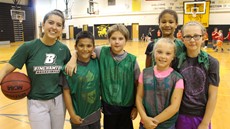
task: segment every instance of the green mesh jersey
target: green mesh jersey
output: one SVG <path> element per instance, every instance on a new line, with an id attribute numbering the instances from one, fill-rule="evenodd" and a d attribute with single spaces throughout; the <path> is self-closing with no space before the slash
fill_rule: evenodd
<path id="1" fill-rule="evenodd" d="M 175 39 L 174 42 L 176 45 L 176 50 L 177 48 L 176 53 L 176 57 L 178 57 L 181 53 L 185 51 L 185 47 L 182 41 L 178 39 Z"/>
<path id="2" fill-rule="evenodd" d="M 162 79 L 163 78 L 157 78 L 154 74 L 153 67 L 150 67 L 143 70 L 143 77 L 144 91 L 143 104 L 145 108 L 146 114 L 151 117 L 154 117 L 161 113 L 162 111 L 170 105 L 171 99 L 172 94 L 174 90 L 176 84 L 182 77 L 179 73 L 174 70 L 166 77 Z M 177 113 L 169 119 L 159 124 L 156 129 L 167 129 L 174 125 L 175 124 L 178 116 L 178 113 Z"/>
<path id="3" fill-rule="evenodd" d="M 68 85 L 70 90 L 72 101 L 73 106 L 76 114 L 80 116 L 82 118 L 84 118 L 88 116 L 99 109 L 101 107 L 100 92 L 100 74 L 98 62 L 99 61 L 91 59 L 88 65 L 85 66 L 78 64 L 77 73 L 72 76 L 73 77 L 67 76 L 66 75 L 67 82 L 68 80 Z"/>
<path id="4" fill-rule="evenodd" d="M 35 40 L 23 43 L 17 50 L 12 57 L 9 62 L 9 63 L 15 67 L 21 69 L 25 63 L 27 71 L 29 77 L 31 81 L 31 90 L 28 96 L 29 99 L 42 100 L 46 100 L 54 98 L 62 93 L 62 88 L 59 84 L 59 80 L 60 72 L 62 68 L 62 66 L 68 62 L 71 56 L 68 47 L 62 43 L 58 41 L 53 45 L 51 46 L 46 46 L 46 45 L 42 43 L 40 39 L 35 39 Z"/>
<path id="5" fill-rule="evenodd" d="M 135 98 L 135 94 L 134 90 L 135 84 L 134 85 L 135 77 L 134 70 L 136 61 L 136 57 L 135 56 L 128 53 L 127 52 L 127 56 L 124 59 L 119 62 L 115 61 L 112 56 L 110 51 L 110 47 L 102 47 L 101 49 L 99 62 L 100 62 L 101 79 L 102 87 L 102 100 L 111 105 L 122 106 L 126 107 L 131 106 L 134 104 Z"/>
<path id="6" fill-rule="evenodd" d="M 176 45 L 176 57 L 180 56 L 179 55 L 185 51 L 185 47 L 183 43 L 180 39 L 175 39 L 174 42 Z M 154 53 L 152 51 L 152 64 L 156 65 L 155 64 Z M 154 42 L 155 43 L 159 40 L 157 39 L 155 39 Z"/>

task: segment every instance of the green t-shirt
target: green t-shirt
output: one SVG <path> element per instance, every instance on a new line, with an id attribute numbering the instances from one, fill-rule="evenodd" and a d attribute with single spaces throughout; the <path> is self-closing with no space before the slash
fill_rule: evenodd
<path id="1" fill-rule="evenodd" d="M 134 70 L 136 61 L 136 57 L 135 56 L 128 53 L 126 57 L 123 60 L 119 61 L 114 60 L 110 51 L 110 47 L 102 47 L 101 49 L 99 62 L 100 62 L 101 79 L 102 87 L 102 100 L 111 105 L 122 106 L 127 107 L 132 106 L 134 105 L 135 97 L 135 75 Z"/>
<path id="2" fill-rule="evenodd" d="M 70 90 L 71 97 L 72 99 L 72 103 L 76 114 L 80 116 L 81 118 L 85 118 L 90 115 L 96 111 L 101 107 L 100 92 L 100 74 L 98 60 L 96 59 L 91 59 L 89 63 L 86 65 L 82 65 L 78 63 L 77 67 L 77 73 L 72 76 L 73 77 L 67 76 L 66 75 L 66 79 L 68 83 L 68 87 Z"/>
<path id="3" fill-rule="evenodd" d="M 67 46 L 57 40 L 55 44 L 51 46 L 46 46 L 46 45 L 42 43 L 40 39 L 36 39 L 23 44 L 19 47 L 10 60 L 9 63 L 15 67 L 21 69 L 25 63 L 27 71 L 27 73 L 31 81 L 31 90 L 28 96 L 29 99 L 42 100 L 46 100 L 54 98 L 62 93 L 62 88 L 59 84 L 60 70 L 61 72 L 62 66 L 68 62 L 71 56 L 70 52 Z"/>

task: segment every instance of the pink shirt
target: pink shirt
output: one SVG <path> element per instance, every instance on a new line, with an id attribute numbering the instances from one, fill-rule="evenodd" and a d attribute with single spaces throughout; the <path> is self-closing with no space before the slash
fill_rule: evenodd
<path id="1" fill-rule="evenodd" d="M 154 67 L 154 73 L 157 78 L 164 78 L 170 75 L 170 74 L 173 70 L 171 67 L 168 69 L 164 71 L 159 71 L 155 68 L 157 67 Z M 183 79 L 181 79 L 177 81 L 175 88 L 179 88 L 184 89 L 184 84 Z M 141 84 L 143 84 L 143 72 L 141 72 L 141 74 L 139 76 L 138 82 Z"/>

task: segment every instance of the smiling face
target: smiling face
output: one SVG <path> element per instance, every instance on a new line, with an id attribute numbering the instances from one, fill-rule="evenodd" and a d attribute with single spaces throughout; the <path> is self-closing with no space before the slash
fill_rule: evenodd
<path id="1" fill-rule="evenodd" d="M 182 41 L 183 39 L 184 45 L 185 45 L 187 49 L 187 53 L 189 54 L 194 53 L 195 55 L 199 55 L 198 54 L 200 51 L 202 44 L 204 41 L 202 30 L 200 26 L 196 25 L 188 25 L 184 27 L 183 32 L 183 36 Z M 186 37 L 190 37 L 190 41 L 189 39 L 186 39 Z M 191 38 L 192 37 L 194 38 Z"/>
<path id="2" fill-rule="evenodd" d="M 164 40 L 158 41 L 155 45 L 157 46 L 154 46 L 154 56 L 156 63 L 156 68 L 161 71 L 167 70 L 170 66 L 171 63 L 174 58 L 175 54 L 175 43 L 174 45 L 173 41 L 167 42 L 170 40 L 168 39 L 162 39 Z"/>
<path id="3" fill-rule="evenodd" d="M 177 28 L 177 24 L 175 19 L 174 16 L 168 13 L 167 13 L 163 15 L 160 20 L 159 26 L 162 32 L 162 36 L 165 37 L 174 37 L 174 33 L 176 28 Z"/>
<path id="4" fill-rule="evenodd" d="M 52 15 L 49 16 L 47 20 L 45 20 L 45 22 L 43 24 L 44 33 L 44 37 L 42 37 L 46 40 L 56 40 L 58 36 L 59 37 L 61 35 L 63 28 L 63 20 L 60 16 L 52 14 Z"/>
<path id="5" fill-rule="evenodd" d="M 83 39 L 79 39 L 78 43 L 76 44 L 75 49 L 77 50 L 78 60 L 79 60 L 83 62 L 87 62 L 86 63 L 89 61 L 93 51 L 94 51 L 94 47 L 92 39 L 86 38 L 81 38 Z"/>
<path id="6" fill-rule="evenodd" d="M 109 42 L 111 45 L 111 49 L 113 53 L 119 55 L 124 53 L 124 48 L 126 44 L 126 39 L 124 35 L 119 31 L 114 31 L 116 32 L 113 32 L 111 36 L 109 38 Z"/>

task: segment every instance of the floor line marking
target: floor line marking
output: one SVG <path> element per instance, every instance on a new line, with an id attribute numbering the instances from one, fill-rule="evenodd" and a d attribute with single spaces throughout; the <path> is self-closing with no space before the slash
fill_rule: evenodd
<path id="1" fill-rule="evenodd" d="M 3 106 L 1 108 L 0 106 L 0 110 L 6 107 L 17 103 L 21 101 L 17 101 Z"/>
<path id="2" fill-rule="evenodd" d="M 29 122 L 22 120 L 9 116 L 4 116 L 10 118 L 17 121 L 22 122 L 29 124 Z"/>

